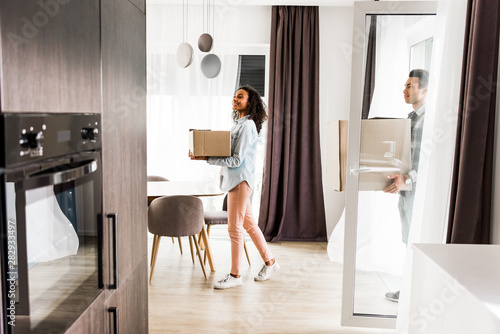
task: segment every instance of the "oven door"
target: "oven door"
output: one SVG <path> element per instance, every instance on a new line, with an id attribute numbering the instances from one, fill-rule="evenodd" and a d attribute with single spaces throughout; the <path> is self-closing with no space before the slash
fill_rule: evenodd
<path id="1" fill-rule="evenodd" d="M 100 217 L 102 211 L 101 166 L 100 151 L 80 153 L 76 155 L 12 169 L 5 169 L 2 178 L 2 230 L 2 276 L 4 327 L 8 332 L 27 333 L 63 333 L 102 291 L 102 226 Z"/>

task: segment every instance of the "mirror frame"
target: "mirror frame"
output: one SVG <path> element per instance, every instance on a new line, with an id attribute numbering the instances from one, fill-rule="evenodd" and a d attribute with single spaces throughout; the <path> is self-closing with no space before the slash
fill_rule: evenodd
<path id="1" fill-rule="evenodd" d="M 359 169 L 359 157 L 362 99 L 363 91 L 365 60 L 366 29 L 365 24 L 367 15 L 435 15 L 437 10 L 437 1 L 388 1 L 362 2 L 354 1 L 354 8 L 352 58 L 350 112 L 348 130 L 348 161 L 346 194 L 343 275 L 341 326 L 348 326 L 382 328 L 396 328 L 396 316 L 374 315 L 359 315 L 354 313 L 354 308 L 357 236 L 358 185 L 359 179 L 355 170 Z"/>

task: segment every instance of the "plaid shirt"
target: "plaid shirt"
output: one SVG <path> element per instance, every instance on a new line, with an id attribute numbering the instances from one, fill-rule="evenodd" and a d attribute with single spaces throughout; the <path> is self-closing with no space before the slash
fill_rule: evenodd
<path id="1" fill-rule="evenodd" d="M 408 114 L 408 119 L 411 119 L 411 170 L 407 173 L 409 177 L 412 181 L 412 191 L 401 191 L 400 194 L 404 196 L 414 191 L 416 185 L 418 168 L 420 155 L 422 136 L 423 129 L 425 116 L 425 104 L 418 109 Z"/>

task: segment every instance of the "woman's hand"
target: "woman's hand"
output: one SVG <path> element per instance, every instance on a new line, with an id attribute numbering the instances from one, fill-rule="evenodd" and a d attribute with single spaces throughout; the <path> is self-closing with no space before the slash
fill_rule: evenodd
<path id="1" fill-rule="evenodd" d="M 188 157 L 189 156 L 191 160 L 203 160 L 208 161 L 208 157 L 202 156 L 195 157 L 189 149 Z"/>

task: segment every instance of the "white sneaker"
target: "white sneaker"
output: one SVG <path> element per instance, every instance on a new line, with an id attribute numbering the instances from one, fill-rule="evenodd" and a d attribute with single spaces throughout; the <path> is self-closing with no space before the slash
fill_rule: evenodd
<path id="1" fill-rule="evenodd" d="M 238 286 L 242 284 L 242 280 L 241 275 L 239 278 L 235 278 L 229 274 L 227 274 L 224 278 L 220 280 L 214 285 L 214 289 L 226 289 Z"/>
<path id="2" fill-rule="evenodd" d="M 254 277 L 254 280 L 257 281 L 264 281 L 270 278 L 271 275 L 279 270 L 281 268 L 280 267 L 276 260 L 275 263 L 273 265 L 269 266 L 268 266 L 264 264 L 258 275 Z"/>

